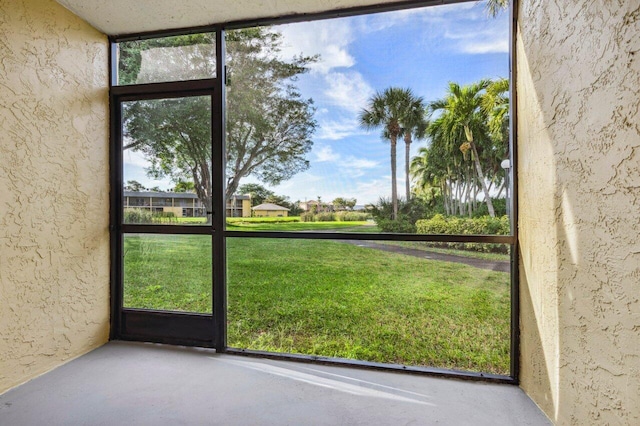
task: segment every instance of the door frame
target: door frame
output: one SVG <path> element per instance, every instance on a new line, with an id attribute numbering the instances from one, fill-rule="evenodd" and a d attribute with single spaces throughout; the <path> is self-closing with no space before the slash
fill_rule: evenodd
<path id="1" fill-rule="evenodd" d="M 111 116 L 110 141 L 110 187 L 111 283 L 111 322 L 110 339 L 141 341 L 216 348 L 218 352 L 226 349 L 226 292 L 224 285 L 226 277 L 226 251 L 224 233 L 226 206 L 224 195 L 224 160 L 225 150 L 224 107 L 224 79 L 219 77 L 224 75 L 224 33 L 216 30 L 216 78 L 198 80 L 118 86 L 114 84 L 116 78 L 112 63 L 112 85 L 110 89 L 110 112 Z M 212 184 L 213 190 L 211 223 L 204 226 L 132 224 L 123 224 L 123 155 L 122 102 L 190 97 L 209 96 L 211 103 L 211 114 Z M 212 314 L 126 308 L 123 306 L 124 282 L 124 262 L 123 251 L 124 235 L 129 233 L 177 235 L 209 235 L 212 240 Z M 116 58 L 115 46 L 112 42 L 112 58 Z"/>

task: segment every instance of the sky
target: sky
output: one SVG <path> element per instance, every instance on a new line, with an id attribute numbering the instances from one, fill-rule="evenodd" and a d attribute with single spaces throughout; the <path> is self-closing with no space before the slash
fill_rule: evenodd
<path id="1" fill-rule="evenodd" d="M 301 76 L 296 83 L 304 98 L 313 98 L 316 109 L 315 116 L 318 126 L 312 138 L 314 147 L 307 157 L 312 167 L 277 186 L 263 185 L 277 194 L 288 196 L 292 201 L 318 199 L 330 201 L 337 197 L 355 198 L 359 205 L 377 202 L 380 197 L 390 198 L 391 191 L 390 144 L 381 138 L 379 130 L 368 132 L 358 126 L 358 115 L 375 93 L 392 86 L 408 88 L 428 102 L 444 97 L 449 81 L 466 84 L 485 78 L 508 77 L 508 13 L 504 12 L 494 18 L 488 17 L 483 2 L 473 2 L 319 21 L 274 26 L 283 36 L 282 57 L 289 58 L 296 54 L 319 55 L 320 60 L 310 66 L 310 72 Z M 140 154 L 127 151 L 124 156 L 125 166 L 125 180 L 135 179 L 147 186 L 158 186 L 163 189 L 174 186 L 168 181 L 151 181 L 144 174 L 146 162 Z M 404 194 L 404 142 L 398 141 L 397 184 L 399 197 Z M 411 152 L 413 156 L 427 141 L 413 141 Z M 262 183 L 254 178 L 243 178 L 242 183 Z"/>

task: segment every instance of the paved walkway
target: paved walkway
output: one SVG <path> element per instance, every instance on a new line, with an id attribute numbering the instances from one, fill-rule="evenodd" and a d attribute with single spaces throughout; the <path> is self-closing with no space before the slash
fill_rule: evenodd
<path id="1" fill-rule="evenodd" d="M 362 240 L 341 240 L 341 242 L 358 246 L 411 256 L 425 259 L 466 264 L 467 265 L 482 269 L 504 272 L 510 272 L 510 261 L 497 261 L 467 257 L 424 250 L 409 248 L 372 241 Z"/>

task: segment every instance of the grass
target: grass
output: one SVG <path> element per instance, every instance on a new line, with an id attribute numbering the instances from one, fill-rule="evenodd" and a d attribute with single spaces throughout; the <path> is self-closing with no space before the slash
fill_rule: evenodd
<path id="1" fill-rule="evenodd" d="M 411 241 L 381 241 L 380 243 L 415 249 L 427 252 L 432 252 L 459 256 L 494 261 L 510 261 L 510 257 L 509 254 L 485 252 L 481 252 L 466 250 L 432 247 L 429 242 Z"/>
<path id="2" fill-rule="evenodd" d="M 124 306 L 140 308 L 197 312 L 211 312 L 211 282 L 212 278 L 211 267 L 211 237 L 200 235 L 134 235 L 125 235 L 124 248 L 124 281 L 125 285 Z"/>
<path id="3" fill-rule="evenodd" d="M 284 223 L 270 222 L 237 222 L 227 223 L 226 229 L 232 231 L 302 231 L 325 230 L 349 230 L 361 227 L 369 223 L 365 221 L 359 222 L 342 222 L 334 221 L 332 222 L 288 222 Z"/>
<path id="4" fill-rule="evenodd" d="M 507 374 L 509 363 L 509 276 L 505 273 L 482 270 L 456 263 L 440 262 L 384 252 L 328 240 L 296 240 L 229 238 L 227 243 L 228 263 L 228 346 L 250 349 L 349 358 L 369 361 L 438 367 Z M 125 239 L 125 306 L 132 307 L 211 312 L 210 237 L 188 235 L 179 236 L 131 235 Z"/>
<path id="5" fill-rule="evenodd" d="M 277 223 L 296 222 L 300 222 L 300 216 L 289 216 L 285 217 L 230 217 L 226 218 L 226 222 L 229 224 L 246 223 Z"/>

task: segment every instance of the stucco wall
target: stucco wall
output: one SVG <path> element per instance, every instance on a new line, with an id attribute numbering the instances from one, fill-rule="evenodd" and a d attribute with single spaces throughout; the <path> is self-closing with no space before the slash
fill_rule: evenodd
<path id="1" fill-rule="evenodd" d="M 520 2 L 517 45 L 519 218 L 521 253 L 521 330 L 522 334 L 521 385 L 557 424 L 640 424 L 640 0 L 559 1 L 528 0 Z"/>
<path id="2" fill-rule="evenodd" d="M 108 47 L 106 38 L 52 0 L 0 0 L 0 392 L 31 378 L 104 343 L 108 339 L 109 299 L 108 178 Z"/>

